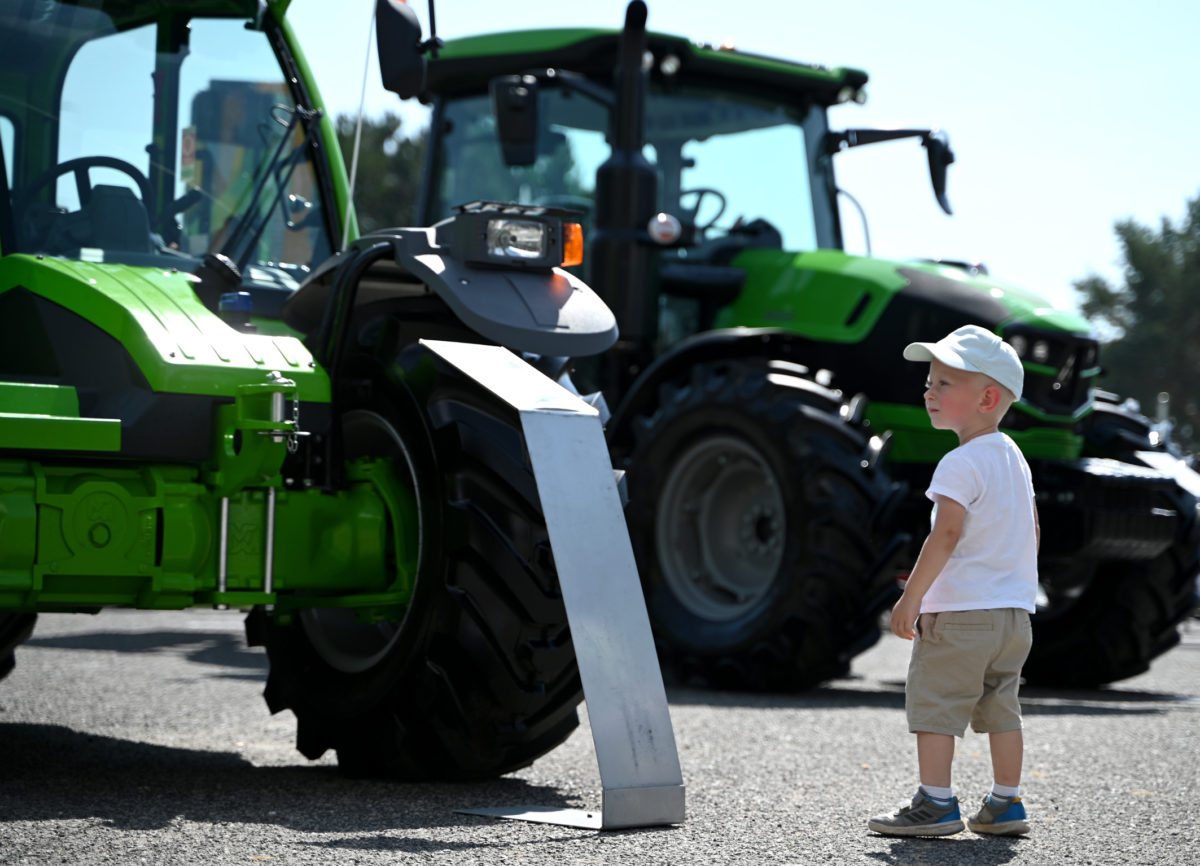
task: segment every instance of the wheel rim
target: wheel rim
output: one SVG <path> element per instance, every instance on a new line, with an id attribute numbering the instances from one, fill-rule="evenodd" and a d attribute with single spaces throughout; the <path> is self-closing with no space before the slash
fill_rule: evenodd
<path id="1" fill-rule="evenodd" d="M 723 622 L 739 618 L 766 598 L 775 582 L 783 557 L 786 529 L 785 507 L 777 476 L 758 450 L 741 438 L 730 436 L 709 437 L 687 449 L 668 470 L 655 517 L 657 556 L 666 584 L 686 610 L 708 621 Z"/>
<path id="2" fill-rule="evenodd" d="M 342 608 L 308 608 L 299 613 L 300 620 L 314 648 L 331 667 L 346 673 L 358 673 L 369 669 L 386 658 L 400 636 L 403 624 L 391 622 L 367 623 L 357 620 L 353 611 Z M 342 416 L 346 459 L 364 455 L 403 457 L 402 465 L 406 468 L 414 490 L 418 489 L 419 483 L 411 455 L 399 434 L 387 419 L 377 413 L 366 410 L 353 410 Z M 423 524 L 424 516 L 418 506 L 418 539 L 424 539 Z M 423 554 L 418 547 L 418 573 Z"/>

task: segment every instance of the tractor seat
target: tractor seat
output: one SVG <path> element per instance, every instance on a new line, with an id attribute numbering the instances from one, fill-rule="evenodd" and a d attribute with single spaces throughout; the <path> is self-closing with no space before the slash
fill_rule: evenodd
<path id="1" fill-rule="evenodd" d="M 113 185 L 97 185 L 92 188 L 88 202 L 82 209 L 90 226 L 87 241 L 82 245 L 98 247 L 102 249 L 144 253 L 151 253 L 155 251 L 152 239 L 149 218 L 145 205 L 128 187 Z"/>

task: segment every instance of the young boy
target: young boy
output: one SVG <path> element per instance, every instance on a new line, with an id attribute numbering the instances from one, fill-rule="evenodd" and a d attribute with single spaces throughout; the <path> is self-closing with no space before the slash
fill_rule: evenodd
<path id="1" fill-rule="evenodd" d="M 902 354 L 907 361 L 929 361 L 930 369 L 924 400 L 933 428 L 954 430 L 960 444 L 940 460 L 926 494 L 934 503 L 932 527 L 889 622 L 893 633 L 914 642 L 906 686 L 906 712 L 909 729 L 917 735 L 920 786 L 909 807 L 869 819 L 869 829 L 885 835 L 938 836 L 960 832 L 964 827 L 950 781 L 955 737 L 964 735 L 968 721 L 977 732 L 988 733 L 995 785 L 967 826 L 978 834 L 1013 835 L 1029 832 L 1019 787 L 1024 753 L 1018 690 L 1020 672 L 1031 647 L 1030 613 L 1035 610 L 1039 530 L 1030 471 L 1019 449 L 997 426 L 1023 388 L 1023 367 L 1015 351 L 989 330 L 968 324 L 935 343 L 911 343 Z"/>

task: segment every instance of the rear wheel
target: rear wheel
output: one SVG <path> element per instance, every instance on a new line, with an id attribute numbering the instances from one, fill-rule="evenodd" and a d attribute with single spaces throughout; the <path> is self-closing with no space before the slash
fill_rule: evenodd
<path id="1" fill-rule="evenodd" d="M 390 396 L 344 413 L 346 456 L 390 457 L 402 483 L 416 492 L 420 558 L 412 601 L 401 623 L 363 624 L 341 610 L 308 610 L 287 627 L 265 622 L 265 643 L 272 663 L 266 698 L 273 712 L 290 707 L 298 718 L 298 748 L 311 759 L 336 749 L 341 770 L 353 776 L 387 776 L 408 779 L 467 779 L 493 776 L 524 766 L 565 739 L 578 723 L 575 708 L 583 697 L 545 525 L 516 418 L 455 372 L 439 367 L 429 391 L 419 401 L 393 382 Z"/>
<path id="2" fill-rule="evenodd" d="M 877 612 L 895 596 L 894 582 L 883 566 L 884 548 L 874 526 L 893 486 L 863 463 L 868 442 L 839 415 L 839 396 L 781 365 L 753 361 L 698 365 L 686 386 L 665 388 L 656 412 L 635 422 L 636 441 L 628 462 L 630 532 L 642 575 L 648 609 L 665 674 L 674 680 L 726 688 L 780 690 L 803 689 L 845 672 L 852 657 L 879 639 Z"/>

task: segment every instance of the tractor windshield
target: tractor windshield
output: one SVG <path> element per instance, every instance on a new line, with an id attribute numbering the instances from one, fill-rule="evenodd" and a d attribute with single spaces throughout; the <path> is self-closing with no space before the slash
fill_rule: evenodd
<path id="1" fill-rule="evenodd" d="M 157 11 L 157 4 L 43 2 L 7 4 L 0 13 L 0 136 L 4 171 L 0 202 L 0 239 L 4 253 L 23 252 L 89 261 L 193 269 L 208 252 L 225 254 L 238 266 L 247 282 L 294 287 L 310 267 L 332 251 L 307 143 L 310 114 L 298 105 L 266 34 L 248 18 L 199 18 L 180 11 Z"/>
<path id="2" fill-rule="evenodd" d="M 823 110 L 805 110 L 731 93 L 695 88 L 677 88 L 670 91 L 651 90 L 645 114 L 646 157 L 659 168 L 659 209 L 677 215 L 685 224 L 687 242 L 694 247 L 716 242 L 756 220 L 766 220 L 781 235 L 784 248 L 798 251 L 836 245 L 836 230 L 819 147 L 828 128 Z M 506 200 L 575 208 L 590 216 L 594 201 L 596 169 L 609 157 L 610 110 L 602 104 L 570 89 L 542 86 L 539 95 L 539 135 L 536 162 L 530 166 L 505 166 L 489 98 L 484 95 L 445 100 L 434 154 L 436 178 L 427 218 L 437 219 L 449 215 L 453 206 L 476 199 Z"/>

